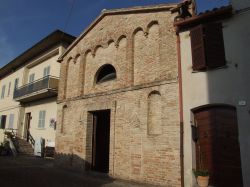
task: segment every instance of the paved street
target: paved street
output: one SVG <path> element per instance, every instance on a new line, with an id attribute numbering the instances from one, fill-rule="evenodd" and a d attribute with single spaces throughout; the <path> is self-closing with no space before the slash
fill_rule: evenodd
<path id="1" fill-rule="evenodd" d="M 0 157 L 0 186 L 3 187 L 83 187 L 81 186 L 96 187 L 100 186 L 109 187 L 142 187 L 146 185 L 131 183 L 124 181 L 116 180 L 101 176 L 90 174 L 85 174 L 73 171 L 53 167 L 53 160 L 49 159 L 44 159 L 32 157 L 15 157 L 17 158 L 9 157 Z"/>

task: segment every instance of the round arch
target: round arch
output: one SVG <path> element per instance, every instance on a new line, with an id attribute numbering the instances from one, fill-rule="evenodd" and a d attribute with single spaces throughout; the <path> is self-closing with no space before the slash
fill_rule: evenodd
<path id="1" fill-rule="evenodd" d="M 95 83 L 101 83 L 112 80 L 116 79 L 117 75 L 116 77 L 116 69 L 110 64 L 105 64 L 101 66 L 97 71 L 95 77 Z"/>

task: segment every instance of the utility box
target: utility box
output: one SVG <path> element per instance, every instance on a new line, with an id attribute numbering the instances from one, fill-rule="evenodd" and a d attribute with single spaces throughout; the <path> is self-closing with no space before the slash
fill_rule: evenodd
<path id="1" fill-rule="evenodd" d="M 34 151 L 34 155 L 36 156 L 43 157 L 43 153 L 45 142 L 45 140 L 41 137 L 35 139 Z"/>

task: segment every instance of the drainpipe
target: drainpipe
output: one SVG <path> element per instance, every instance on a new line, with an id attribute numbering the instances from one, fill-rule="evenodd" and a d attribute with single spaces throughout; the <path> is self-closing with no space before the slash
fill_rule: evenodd
<path id="1" fill-rule="evenodd" d="M 182 87 L 182 80 L 181 63 L 181 56 L 180 39 L 179 33 L 178 31 L 176 32 L 177 36 L 177 48 L 178 66 L 178 71 L 179 89 L 179 106 L 180 124 L 180 157 L 181 175 L 181 187 L 184 187 L 184 155 L 183 138 L 184 133 L 183 128 L 183 104 Z"/>

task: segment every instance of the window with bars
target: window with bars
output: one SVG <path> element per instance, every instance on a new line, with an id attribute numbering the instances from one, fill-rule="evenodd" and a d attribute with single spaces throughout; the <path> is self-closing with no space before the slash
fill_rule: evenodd
<path id="1" fill-rule="evenodd" d="M 224 45 L 222 26 L 222 24 L 220 23 L 211 23 L 204 25 L 200 25 L 196 27 L 193 28 L 190 32 L 191 41 L 192 55 L 192 64 L 193 70 L 198 71 L 206 70 L 208 69 L 212 69 L 224 66 L 226 63 Z"/>
<path id="2" fill-rule="evenodd" d="M 44 68 L 43 75 L 45 77 L 50 75 L 50 66 L 48 66 Z"/>
<path id="3" fill-rule="evenodd" d="M 43 110 L 39 112 L 39 119 L 38 124 L 38 128 L 45 128 L 45 122 L 46 112 L 47 111 Z"/>

